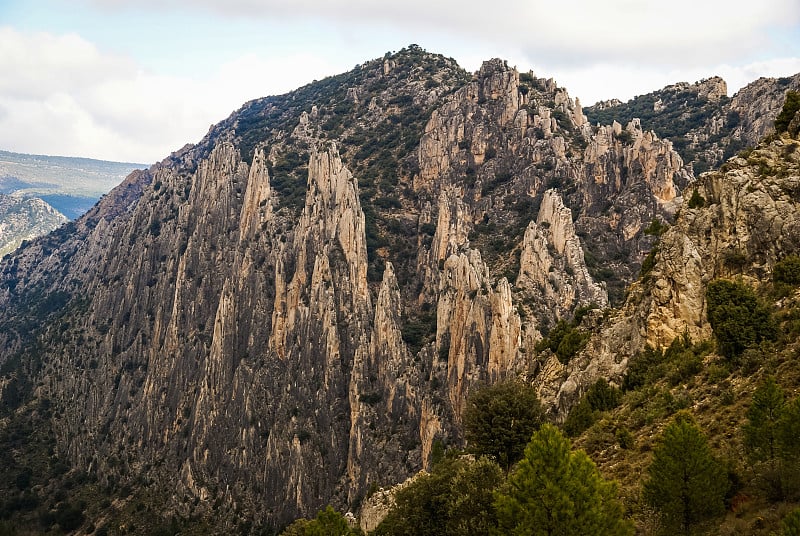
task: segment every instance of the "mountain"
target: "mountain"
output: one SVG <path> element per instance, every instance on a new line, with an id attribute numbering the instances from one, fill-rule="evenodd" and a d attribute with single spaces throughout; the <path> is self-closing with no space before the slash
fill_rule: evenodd
<path id="1" fill-rule="evenodd" d="M 691 84 L 679 83 L 632 99 L 626 103 L 615 101 L 603 102 L 583 109 L 590 121 L 608 124 L 615 120 L 623 124 L 635 118 L 640 119 L 644 129 L 651 129 L 659 135 L 670 139 L 685 161 L 692 164 L 696 174 L 714 168 L 743 149 L 755 146 L 772 128 L 772 122 L 783 106 L 786 90 L 800 90 L 800 74 L 791 77 L 777 78 L 761 78 L 745 86 L 730 99 L 727 95 L 727 84 L 720 77 L 714 77 Z"/>
<path id="2" fill-rule="evenodd" d="M 75 219 L 87 211 L 98 199 L 120 183 L 133 169 L 147 167 L 141 164 L 124 163 L 82 158 L 23 154 L 0 150 L 0 194 L 17 194 L 26 197 L 37 197 L 45 201 L 70 219 Z"/>
<path id="3" fill-rule="evenodd" d="M 709 337 L 702 290 L 710 278 L 724 273 L 718 256 L 731 249 L 744 273 L 765 276 L 780 257 L 795 250 L 793 216 L 796 212 L 792 186 L 796 170 L 776 162 L 786 147 L 751 153 L 752 162 L 729 164 L 781 177 L 781 184 L 757 183 L 730 191 L 724 174 L 697 178 L 671 143 L 636 120 L 593 127 L 577 100 L 551 80 L 516 71 L 501 60 L 490 60 L 471 76 L 450 59 L 412 46 L 290 93 L 251 101 L 216 126 L 196 145 L 188 145 L 148 169 L 135 171 L 82 217 L 22 247 L 0 263 L 0 384 L 3 466 L 9 468 L 4 514 L 30 527 L 61 527 L 151 533 L 183 525 L 210 532 L 268 532 L 330 504 L 355 511 L 370 490 L 399 482 L 431 463 L 434 452 L 464 444 L 460 418 L 467 394 L 484 383 L 519 374 L 537 387 L 550 419 L 562 423 L 584 392 L 601 376 L 620 383 L 630 362 L 649 344 L 663 346 L 687 328 L 693 337 Z M 725 134 L 747 142 L 765 118 Z M 709 210 L 687 209 L 694 191 L 704 198 Z M 713 114 L 727 113 L 721 97 Z M 761 201 L 777 209 L 758 213 Z"/>
<path id="4" fill-rule="evenodd" d="M 67 221 L 66 217 L 44 201 L 37 198 L 24 198 L 0 194 L 0 257 L 14 250 L 25 240 L 30 240 L 54 230 Z"/>

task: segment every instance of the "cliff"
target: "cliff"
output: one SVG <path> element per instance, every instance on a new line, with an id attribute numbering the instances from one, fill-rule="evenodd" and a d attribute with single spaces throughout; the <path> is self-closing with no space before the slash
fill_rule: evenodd
<path id="1" fill-rule="evenodd" d="M 732 97 L 728 97 L 727 85 L 723 79 L 716 77 L 702 80 L 693 84 L 683 83 L 675 84 L 645 95 L 635 97 L 626 103 L 608 101 L 586 108 L 585 112 L 591 120 L 606 123 L 616 120 L 622 122 L 638 117 L 644 126 L 671 140 L 685 161 L 692 164 L 695 174 L 715 168 L 741 150 L 756 146 L 761 139 L 771 131 L 774 119 L 780 111 L 783 104 L 786 91 L 800 89 L 800 75 L 782 78 L 761 78 L 743 87 Z"/>
<path id="2" fill-rule="evenodd" d="M 636 121 L 592 127 L 577 101 L 555 83 L 491 59 L 471 77 L 450 60 L 412 47 L 284 95 L 251 101 L 212 129 L 200 143 L 183 148 L 147 170 L 133 173 L 84 217 L 26 246 L 0 264 L 0 363 L 6 424 L 32 411 L 58 444 L 53 456 L 127 504 L 160 504 L 158 514 L 206 520 L 218 529 L 277 527 L 331 503 L 340 509 L 356 508 L 371 487 L 393 485 L 430 464 L 434 449 L 462 443 L 460 421 L 465 398 L 477 385 L 520 373 L 536 384 L 553 418 L 560 419 L 589 382 L 601 376 L 619 380 L 629 355 L 648 341 L 662 344 L 687 321 L 681 314 L 660 328 L 646 324 L 690 299 L 672 282 L 635 304 L 624 295 L 659 237 L 648 230 L 679 221 L 661 240 L 660 256 L 685 220 L 684 191 L 702 188 L 671 144 Z M 560 320 L 569 320 L 578 307 L 621 305 L 625 322 L 603 325 L 610 312 L 592 312 L 581 329 L 612 330 L 567 364 L 535 352 L 536 343 Z M 90 517 L 123 516 L 124 507 L 87 511 Z M 31 453 L 45 447 L 31 434 L 25 437 Z M 668 281 L 665 269 L 657 268 L 650 279 Z M 134 509 L 127 515 L 154 525 Z"/>

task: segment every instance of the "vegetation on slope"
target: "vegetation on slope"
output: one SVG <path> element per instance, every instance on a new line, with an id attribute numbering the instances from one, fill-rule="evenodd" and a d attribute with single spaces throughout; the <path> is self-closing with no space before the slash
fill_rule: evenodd
<path id="1" fill-rule="evenodd" d="M 601 379 L 590 389 L 569 416 L 563 428 L 576 438 L 577 450 L 571 450 L 563 435 L 548 424 L 533 434 L 530 444 L 515 433 L 517 448 L 527 444 L 524 456 L 501 471 L 502 452 L 489 450 L 485 422 L 513 422 L 509 415 L 516 412 L 508 397 L 526 398 L 526 385 L 506 382 L 479 390 L 470 397 L 467 412 L 485 417 L 464 419 L 468 448 L 478 459 L 451 450 L 429 475 L 419 477 L 397 494 L 397 504 L 375 534 L 405 534 L 411 520 L 431 534 L 472 534 L 507 533 L 546 534 L 547 519 L 562 519 L 558 525 L 564 534 L 586 534 L 586 527 L 606 523 L 597 534 L 628 534 L 632 522 L 640 534 L 775 534 L 784 528 L 789 535 L 800 503 L 800 396 L 787 394 L 800 392 L 800 368 L 795 364 L 800 347 L 800 289 L 795 282 L 787 295 L 787 267 L 796 265 L 792 255 L 779 263 L 778 279 L 753 290 L 738 281 L 715 281 L 707 292 L 713 296 L 721 286 L 730 284 L 737 292 L 715 297 L 718 307 L 732 307 L 743 295 L 755 299 L 761 309 L 756 315 L 736 317 L 738 331 L 749 333 L 768 324 L 777 326 L 779 335 L 773 340 L 749 338 L 734 359 L 723 353 L 728 330 L 715 334 L 716 341 L 693 342 L 686 336 L 679 337 L 664 351 L 648 348 L 633 360 L 621 390 Z M 464 485 L 458 478 L 476 479 L 483 474 L 485 487 Z M 566 520 L 577 520 L 577 503 L 585 521 L 574 526 Z M 573 489 L 571 478 L 579 478 L 583 485 Z M 471 504 L 469 510 L 455 510 L 457 504 Z M 471 527 L 472 532 L 462 532 L 458 527 Z M 625 508 L 615 506 L 618 497 Z"/>

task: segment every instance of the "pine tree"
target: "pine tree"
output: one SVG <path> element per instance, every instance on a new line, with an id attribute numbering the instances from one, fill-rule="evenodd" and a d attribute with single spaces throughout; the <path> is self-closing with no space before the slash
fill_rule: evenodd
<path id="1" fill-rule="evenodd" d="M 763 461 L 774 463 L 779 454 L 778 447 L 779 422 L 783 414 L 784 406 L 784 392 L 776 383 L 773 378 L 769 378 L 756 389 L 753 395 L 752 402 L 747 414 L 748 420 L 743 429 L 744 435 L 744 444 L 750 460 L 754 462 Z"/>
<path id="2" fill-rule="evenodd" d="M 780 467 L 781 489 L 783 498 L 796 499 L 800 494 L 800 398 L 796 398 L 785 405 L 778 426 L 777 438 L 778 448 L 778 455 L 781 459 Z"/>
<path id="3" fill-rule="evenodd" d="M 785 517 L 782 523 L 782 529 L 781 536 L 800 536 L 800 509 L 795 509 Z"/>
<path id="4" fill-rule="evenodd" d="M 524 457 L 510 475 L 506 487 L 496 495 L 496 505 L 500 534 L 542 536 L 557 534 L 562 536 L 603 535 L 633 535 L 633 525 L 622 518 L 622 508 L 616 497 L 618 488 L 615 483 L 604 480 L 593 463 L 583 451 L 572 451 L 568 440 L 558 429 L 546 423 L 533 436 L 525 451 Z"/>
<path id="5" fill-rule="evenodd" d="M 747 348 L 768 340 L 775 340 L 776 329 L 769 310 L 758 298 L 752 288 L 741 282 L 719 279 L 710 282 L 706 290 L 707 316 L 715 337 L 720 354 L 730 359 L 736 360 Z"/>
<path id="6" fill-rule="evenodd" d="M 787 91 L 783 108 L 775 120 L 775 128 L 778 133 L 787 132 L 793 118 L 800 109 L 800 93 L 793 91 Z M 790 132 L 791 135 L 796 135 L 796 132 Z"/>
<path id="7" fill-rule="evenodd" d="M 539 427 L 543 419 L 543 411 L 534 387 L 518 381 L 509 380 L 496 383 L 487 387 L 480 388 L 468 397 L 463 416 L 465 438 L 472 452 L 478 455 L 491 456 L 507 472 L 513 464 L 521 458 L 526 445 L 534 431 Z"/>
<path id="8" fill-rule="evenodd" d="M 646 502 L 658 510 L 665 528 L 670 531 L 678 530 L 688 535 L 698 523 L 722 513 L 724 509 L 724 497 L 728 487 L 727 475 L 720 463 L 713 457 L 705 437 L 689 415 L 680 414 L 666 427 L 654 453 L 653 460 L 647 471 L 649 478 L 644 485 L 644 497 Z"/>
<path id="9" fill-rule="evenodd" d="M 463 458 L 447 457 L 434 467 L 432 473 L 420 475 L 397 493 L 395 503 L 384 520 L 371 534 L 375 536 L 403 536 L 411 533 L 417 536 L 488 536 L 496 524 L 493 491 L 503 482 L 503 472 L 496 463 L 486 458 L 471 461 Z"/>

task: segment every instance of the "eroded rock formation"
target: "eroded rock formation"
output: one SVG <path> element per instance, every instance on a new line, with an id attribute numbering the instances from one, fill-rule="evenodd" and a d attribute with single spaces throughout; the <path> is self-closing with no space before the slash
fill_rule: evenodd
<path id="1" fill-rule="evenodd" d="M 696 182 L 670 142 L 642 129 L 639 122 L 592 127 L 578 103 L 554 82 L 492 60 L 471 78 L 448 59 L 411 48 L 286 95 L 252 101 L 217 126 L 197 145 L 185 147 L 146 171 L 135 172 L 82 219 L 16 253 L 0 265 L 0 360 L 9 384 L 31 385 L 26 401 L 47 399 L 54 409 L 52 424 L 63 457 L 107 486 L 122 481 L 146 490 L 169 490 L 165 511 L 212 517 L 226 530 L 245 519 L 270 528 L 316 512 L 330 502 L 342 510 L 357 506 L 369 488 L 389 487 L 428 465 L 436 445 L 462 445 L 461 414 L 467 396 L 477 385 L 522 372 L 537 386 L 551 414 L 558 420 L 597 377 L 619 379 L 630 356 L 645 343 L 666 344 L 675 333 L 705 334 L 701 288 L 720 252 L 746 250 L 761 271 L 797 242 L 794 220 L 784 216 L 794 201 L 790 179 L 758 182 L 750 163 Z M 535 355 L 534 345 L 548 329 L 590 303 L 601 308 L 588 315 L 584 327 L 601 333 L 569 364 Z M 666 228 L 683 202 L 677 222 L 661 239 L 650 283 L 635 285 L 625 303 L 622 290 L 637 278 L 642 261 L 658 239 L 648 228 Z M 709 205 L 696 212 L 685 207 L 685 188 L 700 191 Z M 616 316 L 600 310 L 611 304 L 624 305 Z M 753 157 L 772 165 L 767 149 Z"/>

